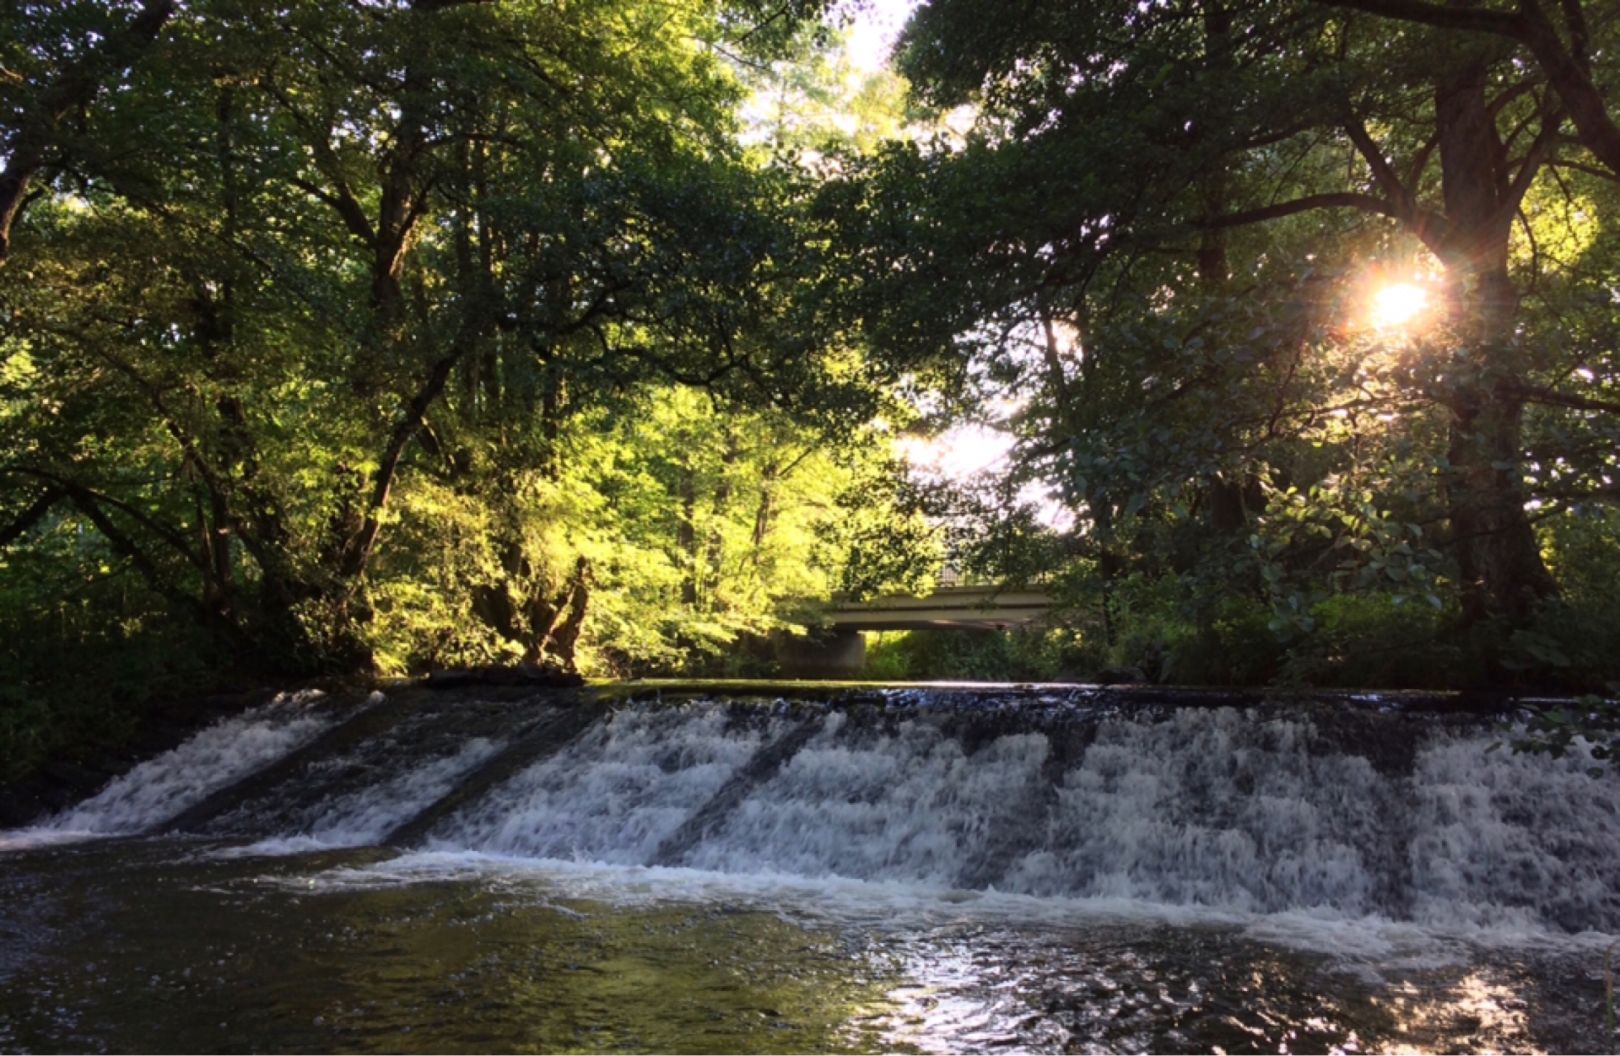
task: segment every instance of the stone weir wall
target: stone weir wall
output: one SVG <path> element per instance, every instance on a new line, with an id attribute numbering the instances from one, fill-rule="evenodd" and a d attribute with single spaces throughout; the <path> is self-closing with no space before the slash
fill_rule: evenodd
<path id="1" fill-rule="evenodd" d="M 1620 929 L 1620 782 L 1579 745 L 1560 759 L 1511 752 L 1503 700 L 1436 695 L 1280 694 L 1074 686 L 894 686 L 662 683 L 564 689 L 462 683 L 448 689 L 414 685 L 366 694 L 289 693 L 209 726 L 39 825 L 57 838 L 175 834 L 318 847 L 385 846 L 524 858 L 999 890 L 1038 897 L 1131 899 L 1269 913 L 1296 909 L 1454 926 L 1509 921 L 1569 931 Z"/>
<path id="2" fill-rule="evenodd" d="M 485 668 L 443 670 L 420 679 L 361 682 L 353 680 L 317 680 L 288 689 L 261 687 L 184 697 L 158 703 L 144 711 L 132 736 L 117 743 L 73 746 L 59 753 L 32 776 L 0 788 L 0 828 L 22 827 L 93 795 L 119 775 L 146 760 L 170 751 L 205 727 L 270 702 L 282 693 L 321 693 L 330 708 L 362 700 L 378 690 L 394 697 L 425 690 L 472 696 L 527 697 L 549 689 L 558 693 L 557 699 L 576 699 L 565 691 L 581 685 L 577 679 L 558 679 L 554 673 L 524 668 Z M 979 694 L 1020 700 L 1053 693 L 1105 693 L 1125 703 L 1196 707 L 1243 706 L 1267 700 L 1288 700 L 1362 708 L 1375 701 L 1378 707 L 1505 715 L 1525 707 L 1563 701 L 1495 693 L 1392 692 L 1384 693 L 1317 691 L 1290 694 L 1266 689 L 1244 690 L 1151 686 L 937 684 L 881 685 L 863 682 L 727 680 L 638 680 L 590 685 L 578 699 L 618 701 L 690 698 L 695 695 L 787 696 L 805 700 L 856 702 L 899 692 L 929 691 L 963 703 Z"/>

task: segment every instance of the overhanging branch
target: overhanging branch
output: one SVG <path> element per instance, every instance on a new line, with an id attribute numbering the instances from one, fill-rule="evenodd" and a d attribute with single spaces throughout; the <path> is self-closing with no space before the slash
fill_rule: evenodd
<path id="1" fill-rule="evenodd" d="M 36 498 L 11 524 L 0 530 L 0 547 L 5 547 L 27 532 L 44 517 L 61 500 L 66 497 L 66 491 L 53 485 Z"/>
<path id="2" fill-rule="evenodd" d="M 1517 387 L 1517 395 L 1528 402 L 1571 409 L 1620 414 L 1620 400 L 1612 400 L 1561 392 L 1545 387 L 1525 385 Z"/>
<path id="3" fill-rule="evenodd" d="M 1262 207 L 1200 219 L 1195 225 L 1204 228 L 1220 228 L 1250 225 L 1318 209 L 1351 208 L 1400 220 L 1404 218 L 1398 206 L 1387 200 L 1373 195 L 1354 192 L 1334 192 L 1311 195 Z"/>
<path id="4" fill-rule="evenodd" d="M 1572 43 L 1568 46 L 1538 0 L 1520 0 L 1514 13 L 1457 5 L 1443 5 L 1425 0 L 1316 0 L 1318 4 L 1447 29 L 1493 34 L 1519 42 L 1529 50 L 1561 100 L 1579 134 L 1580 142 L 1602 162 L 1611 178 L 1620 178 L 1620 125 L 1609 112 L 1606 94 L 1593 78 L 1586 53 L 1588 29 L 1578 3 L 1570 2 L 1564 5 Z"/>
<path id="5" fill-rule="evenodd" d="M 1469 7 L 1445 6 L 1420 0 L 1316 0 L 1325 6 L 1357 10 L 1374 15 L 1421 23 L 1441 28 L 1465 30 L 1517 37 L 1521 30 L 1521 23 L 1518 15 Z"/>
<path id="6" fill-rule="evenodd" d="M 106 38 L 80 61 L 70 66 L 41 92 L 37 106 L 22 116 L 0 143 L 0 152 L 5 158 L 4 168 L 0 170 L 0 266 L 4 265 L 9 251 L 11 230 L 30 194 L 30 186 L 46 163 L 46 157 L 58 142 L 58 129 L 71 114 L 89 104 L 103 86 L 101 82 L 104 70 L 118 70 L 134 62 L 140 52 L 153 43 L 177 10 L 177 0 L 147 0 L 122 29 Z"/>

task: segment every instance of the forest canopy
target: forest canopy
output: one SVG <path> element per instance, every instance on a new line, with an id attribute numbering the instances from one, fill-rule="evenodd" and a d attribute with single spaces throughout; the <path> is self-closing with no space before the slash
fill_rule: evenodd
<path id="1" fill-rule="evenodd" d="M 604 674 L 679 668 L 791 621 L 794 603 L 825 597 L 842 582 L 851 535 L 881 521 L 928 548 L 928 529 L 900 507 L 881 419 L 892 369 L 869 359 L 848 316 L 801 290 L 836 286 L 839 262 L 806 170 L 740 134 L 754 72 L 817 45 L 814 5 L 584 2 L 84 2 L 8 5 L 0 31 L 0 320 L 0 589 L 11 717 L 41 705 L 79 664 L 108 670 L 101 693 L 142 693 L 205 668 L 276 673 L 412 672 L 455 663 L 544 661 Z"/>
<path id="2" fill-rule="evenodd" d="M 1603 5 L 1349 0 L 1299 2 L 1023 3 L 1016 19 L 984 0 L 937 0 L 920 8 L 907 30 L 898 64 L 919 100 L 940 109 L 971 105 L 977 120 L 958 144 L 897 144 L 873 168 L 886 193 L 918 204 L 889 274 L 898 287 L 924 286 L 959 309 L 934 336 L 974 365 L 977 407 L 999 397 L 1018 441 L 1009 477 L 980 503 L 1000 530 L 976 536 L 987 566 L 1059 575 L 1071 588 L 1081 622 L 1125 663 L 1171 668 L 1179 680 L 1602 682 L 1614 675 L 1616 376 L 1615 117 L 1616 16 Z M 1073 526 L 1052 534 L 1006 500 L 1029 481 L 1055 491 Z"/>
<path id="3" fill-rule="evenodd" d="M 1582 0 L 1252 0 L 933 0 L 915 7 L 889 71 L 852 71 L 840 50 L 850 6 L 770 0 L 63 0 L 10 4 L 0 16 L 0 564 L 2 737 L 40 749 L 51 715 L 81 707 L 111 723 L 124 703 L 224 674 L 415 673 L 448 664 L 530 661 L 606 675 L 746 668 L 770 634 L 805 626 L 832 595 L 927 590 L 942 561 L 996 584 L 1042 583 L 1061 603 L 1038 643 L 994 654 L 1044 676 L 1085 677 L 1106 669 L 1171 681 L 1535 685 L 1599 690 L 1620 674 L 1617 441 L 1620 253 L 1611 224 L 1620 173 L 1620 17 Z M 990 475 L 928 483 L 908 471 L 895 440 L 968 422 L 1010 436 L 1010 455 Z"/>

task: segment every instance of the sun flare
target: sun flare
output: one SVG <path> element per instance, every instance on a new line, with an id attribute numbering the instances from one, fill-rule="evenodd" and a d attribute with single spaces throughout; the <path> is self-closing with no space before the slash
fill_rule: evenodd
<path id="1" fill-rule="evenodd" d="M 1372 295 L 1370 310 L 1370 318 L 1372 325 L 1380 329 L 1397 329 L 1409 327 L 1429 311 L 1430 301 L 1428 290 L 1417 284 L 1402 282 L 1392 282 L 1378 288 Z"/>

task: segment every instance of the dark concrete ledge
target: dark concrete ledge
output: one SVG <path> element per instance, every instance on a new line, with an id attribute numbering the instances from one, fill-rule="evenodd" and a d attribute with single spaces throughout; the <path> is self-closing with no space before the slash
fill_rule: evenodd
<path id="1" fill-rule="evenodd" d="M 596 700 L 632 702 L 724 697 L 758 700 L 793 700 L 834 704 L 881 704 L 891 707 L 917 706 L 928 700 L 948 709 L 993 700 L 1010 706 L 1111 705 L 1126 709 L 1150 707 L 1191 708 L 1245 707 L 1262 705 L 1497 716 L 1574 704 L 1581 698 L 1521 692 L 1482 690 L 1388 690 L 1258 687 L 1218 687 L 1067 682 L 871 682 L 836 680 L 727 679 L 641 679 L 590 684 L 584 695 Z"/>
<path id="2" fill-rule="evenodd" d="M 549 688 L 576 688 L 585 685 L 585 679 L 576 673 L 549 666 L 530 664 L 513 665 L 483 665 L 434 671 L 421 680 L 420 685 L 430 689 L 453 689 L 482 686 L 515 686 Z"/>

